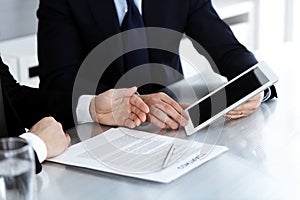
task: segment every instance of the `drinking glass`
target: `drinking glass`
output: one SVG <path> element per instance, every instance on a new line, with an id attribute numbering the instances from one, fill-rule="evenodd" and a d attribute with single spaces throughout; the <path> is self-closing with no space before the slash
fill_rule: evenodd
<path id="1" fill-rule="evenodd" d="M 35 162 L 34 153 L 32 148 L 27 141 L 21 138 L 2 138 L 0 141 L 0 200 L 31 200 L 34 198 L 35 184 Z"/>

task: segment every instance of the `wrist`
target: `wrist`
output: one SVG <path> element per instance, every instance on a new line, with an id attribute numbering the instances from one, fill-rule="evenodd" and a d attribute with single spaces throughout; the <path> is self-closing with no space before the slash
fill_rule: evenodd
<path id="1" fill-rule="evenodd" d="M 93 98 L 96 95 L 81 95 L 78 101 L 78 103 L 76 107 L 76 111 L 77 123 L 80 124 L 89 122 L 93 122 L 93 121 L 90 110 L 91 102 Z"/>
<path id="2" fill-rule="evenodd" d="M 98 122 L 97 118 L 96 109 L 96 104 L 95 106 L 96 102 L 96 98 L 95 100 L 96 96 L 94 96 L 90 102 L 89 111 L 91 117 L 94 122 Z"/>

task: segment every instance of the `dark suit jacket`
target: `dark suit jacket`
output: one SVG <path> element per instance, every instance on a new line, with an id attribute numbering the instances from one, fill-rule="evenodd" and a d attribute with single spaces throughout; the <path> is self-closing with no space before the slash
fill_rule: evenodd
<path id="1" fill-rule="evenodd" d="M 38 49 L 39 61 L 41 68 L 41 73 L 40 77 L 41 83 L 40 87 L 46 88 L 71 90 L 77 72 L 83 60 L 93 48 L 106 39 L 120 32 L 120 27 L 113 0 L 41 0 L 37 15 L 39 19 L 38 38 Z M 171 29 L 185 34 L 195 40 L 205 48 L 216 63 L 219 73 L 230 79 L 231 79 L 258 62 L 253 55 L 253 54 L 237 41 L 229 27 L 221 20 L 213 8 L 210 0 L 143 0 L 142 7 L 142 16 L 146 27 L 159 27 Z M 183 73 L 178 55 L 170 53 L 151 49 L 150 52 L 150 62 L 155 63 L 161 63 L 172 67 L 180 73 Z M 122 58 L 111 64 L 110 68 L 102 78 L 103 87 L 98 92 L 114 87 L 115 83 L 124 73 Z M 173 44 L 178 46 L 181 38 L 170 38 L 164 42 Z M 170 83 L 177 80 L 171 80 Z"/>
<path id="2" fill-rule="evenodd" d="M 1 132 L 0 137 L 15 137 L 25 132 L 25 127 L 29 128 L 42 118 L 48 116 L 53 116 L 64 125 L 65 128 L 73 127 L 74 122 L 72 116 L 71 95 L 54 92 L 42 92 L 37 89 L 30 88 L 25 86 L 20 86 L 15 80 L 9 72 L 8 68 L 2 61 L 0 56 L 0 80 L 1 84 L 0 91 L 0 128 Z M 35 153 L 36 165 L 36 171 L 37 173 L 41 171 L 41 166 Z"/>
<path id="3" fill-rule="evenodd" d="M 2 86 L 1 79 L 0 80 L 0 138 L 5 137 L 16 137 L 21 134 L 25 132 L 25 130 L 20 121 L 14 109 L 11 105 L 10 101 L 5 90 Z M 36 171 L 37 174 L 41 171 L 42 167 L 39 161 L 36 153 L 34 153 L 35 157 Z M 11 122 L 8 125 L 7 122 Z"/>
<path id="4" fill-rule="evenodd" d="M 15 110 L 20 121 L 24 128 L 30 128 L 37 122 L 44 117 L 52 116 L 63 125 L 64 129 L 74 127 L 74 123 L 72 115 L 72 96 L 71 92 L 62 92 L 41 90 L 24 86 L 19 85 L 10 73 L 8 68 L 2 61 L 0 56 L 0 77 L 2 84 L 3 92 L 9 101 L 7 101 L 5 106 L 9 105 Z M 9 126 L 15 123 L 12 121 L 7 121 Z"/>
<path id="5" fill-rule="evenodd" d="M 7 137 L 16 137 L 23 133 L 25 133 L 25 129 L 22 126 L 16 114 L 14 109 L 10 106 L 9 101 L 9 100 L 5 91 L 3 93 L 3 89 L 2 86 L 0 88 L 0 130 L 1 130 L 0 134 L 0 138 Z M 36 171 L 37 174 L 41 171 L 42 167 L 39 161 L 36 153 L 34 153 L 35 157 Z M 14 122 L 13 126 L 9 125 L 9 127 L 6 123 L 7 121 L 12 122 Z M 1 85 L 1 80 L 0 79 L 0 84 Z M 4 110 L 4 106 L 5 104 L 5 108 Z"/>

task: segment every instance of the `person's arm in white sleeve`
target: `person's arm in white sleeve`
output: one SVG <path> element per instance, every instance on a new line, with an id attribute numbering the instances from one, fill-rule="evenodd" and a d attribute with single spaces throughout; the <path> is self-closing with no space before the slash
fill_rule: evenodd
<path id="1" fill-rule="evenodd" d="M 137 87 L 133 87 L 131 88 L 111 89 L 104 92 L 96 96 L 88 95 L 84 95 L 80 96 L 76 109 L 77 123 L 96 122 L 100 124 L 106 125 L 117 126 L 125 126 L 131 128 L 138 126 L 143 122 L 146 121 L 146 115 L 149 111 L 149 107 L 147 105 L 139 96 L 135 94 L 137 90 Z"/>
<path id="2" fill-rule="evenodd" d="M 94 96 L 92 95 L 83 95 L 79 97 L 78 103 L 76 109 L 76 114 L 78 123 L 80 124 L 89 122 L 93 122 L 93 120 L 90 113 L 90 104 Z"/>
<path id="3" fill-rule="evenodd" d="M 35 151 L 39 160 L 40 164 L 41 163 L 47 158 L 47 148 L 45 143 L 41 138 L 34 134 L 29 132 L 28 132 L 18 136 L 25 139 L 32 147 Z"/>
<path id="4" fill-rule="evenodd" d="M 46 159 L 54 157 L 59 155 L 65 151 L 68 147 L 70 143 L 71 139 L 69 135 L 64 132 L 62 128 L 62 125 L 58 122 L 52 117 L 45 117 L 35 124 L 28 132 L 29 133 L 22 134 L 21 138 L 22 137 L 28 140 L 35 150 L 37 155 L 40 162 L 42 162 Z"/>

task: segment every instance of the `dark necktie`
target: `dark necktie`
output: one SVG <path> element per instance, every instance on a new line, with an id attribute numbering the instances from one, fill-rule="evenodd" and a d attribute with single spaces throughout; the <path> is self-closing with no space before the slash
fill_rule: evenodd
<path id="1" fill-rule="evenodd" d="M 141 28 L 144 27 L 144 23 L 141 15 L 140 14 L 138 9 L 135 4 L 133 0 L 127 0 L 128 10 L 124 17 L 123 21 L 121 25 L 121 31 L 125 31 L 137 28 Z M 149 58 L 148 51 L 147 49 L 140 49 L 128 53 L 124 55 L 124 66 L 125 72 L 126 72 L 135 67 L 149 62 Z M 135 32 L 133 31 L 132 33 L 134 37 L 130 36 L 129 38 L 124 38 L 123 43 L 124 47 L 131 44 L 135 42 L 138 42 L 138 44 L 143 43 L 147 43 L 147 39 L 146 32 L 141 33 L 139 30 L 139 32 Z"/>

